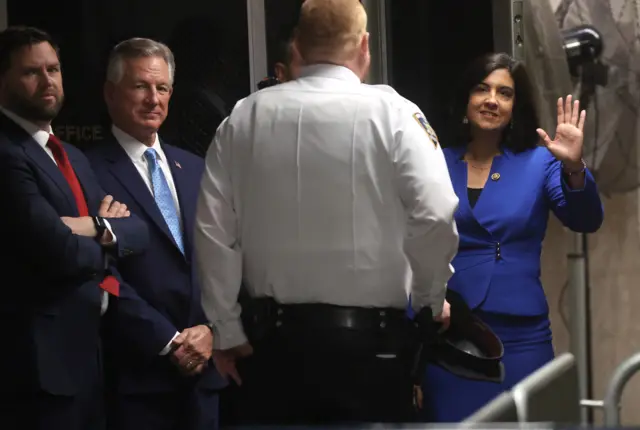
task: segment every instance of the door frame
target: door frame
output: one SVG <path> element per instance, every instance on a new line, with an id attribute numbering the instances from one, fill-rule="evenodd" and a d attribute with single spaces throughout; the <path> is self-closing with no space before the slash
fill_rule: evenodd
<path id="1" fill-rule="evenodd" d="M 266 29 L 265 4 L 265 0 L 246 0 L 248 37 L 248 45 L 250 69 L 250 85 L 251 93 L 257 91 L 257 83 L 267 76 L 268 70 L 267 57 L 267 47 L 266 42 L 267 38 Z"/>
<path id="2" fill-rule="evenodd" d="M 387 84 L 391 81 L 388 63 L 390 56 L 388 40 L 388 28 L 387 13 L 388 9 L 387 0 L 363 0 L 362 2 L 367 12 L 370 38 L 371 62 L 370 72 L 366 82 L 372 84 Z M 250 87 L 252 93 L 257 91 L 257 83 L 268 75 L 268 61 L 265 7 L 265 0 L 246 0 L 247 9 L 248 46 L 250 66 Z"/>
<path id="3" fill-rule="evenodd" d="M 1 31 L 6 29 L 8 25 L 7 6 L 7 0 L 0 0 L 0 31 Z"/>

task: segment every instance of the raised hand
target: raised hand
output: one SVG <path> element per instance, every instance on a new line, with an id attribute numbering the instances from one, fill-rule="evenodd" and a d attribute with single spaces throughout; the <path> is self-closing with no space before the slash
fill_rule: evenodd
<path id="1" fill-rule="evenodd" d="M 546 132 L 541 129 L 537 129 L 538 134 L 542 139 L 545 145 L 555 158 L 562 162 L 568 167 L 575 167 L 579 169 L 582 165 L 583 145 L 583 132 L 586 115 L 585 109 L 580 112 L 579 100 L 572 102 L 572 96 L 568 95 L 565 102 L 562 97 L 558 99 L 557 106 L 557 126 L 555 136 L 552 140 Z"/>

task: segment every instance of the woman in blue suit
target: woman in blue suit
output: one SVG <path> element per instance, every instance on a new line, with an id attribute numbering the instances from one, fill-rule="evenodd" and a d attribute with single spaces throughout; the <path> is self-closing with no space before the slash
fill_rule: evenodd
<path id="1" fill-rule="evenodd" d="M 560 98 L 557 107 L 558 125 L 553 139 L 537 126 L 537 120 L 529 82 L 524 68 L 505 54 L 489 54 L 476 61 L 468 71 L 455 101 L 453 117 L 457 139 L 444 151 L 452 182 L 460 201 L 455 217 L 460 237 L 458 254 L 452 262 L 455 272 L 447 287 L 460 293 L 477 315 L 494 330 L 504 343 L 505 378 L 503 384 L 463 379 L 433 365 L 428 366 L 422 388 L 424 418 L 431 422 L 456 422 L 460 421 L 549 361 L 554 357 L 547 302 L 540 280 L 541 250 L 550 211 L 566 226 L 576 232 L 596 232 L 603 222 L 603 209 L 596 185 L 582 158 L 585 111 L 579 112 L 579 102 Z"/>

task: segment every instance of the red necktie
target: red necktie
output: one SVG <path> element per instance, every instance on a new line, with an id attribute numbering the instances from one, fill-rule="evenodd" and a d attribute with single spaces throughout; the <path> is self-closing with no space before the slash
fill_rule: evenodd
<path id="1" fill-rule="evenodd" d="M 80 184 L 74 171 L 70 163 L 66 152 L 62 144 L 56 136 L 50 134 L 47 146 L 52 152 L 55 160 L 59 169 L 65 178 L 72 192 L 77 205 L 78 212 L 80 216 L 89 216 L 88 206 Z M 115 296 L 119 296 L 119 281 L 114 277 L 110 275 L 105 277 L 100 286 L 102 289 Z"/>
<path id="2" fill-rule="evenodd" d="M 47 145 L 52 152 L 58 167 L 68 183 L 70 187 L 76 202 L 78 211 L 80 216 L 88 216 L 89 214 L 87 205 L 81 186 L 73 169 L 70 163 L 66 152 L 61 142 L 52 134 L 50 134 Z"/>

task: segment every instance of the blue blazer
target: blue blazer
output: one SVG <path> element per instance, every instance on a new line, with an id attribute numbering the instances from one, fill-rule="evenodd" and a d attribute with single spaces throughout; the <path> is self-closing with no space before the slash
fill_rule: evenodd
<path id="1" fill-rule="evenodd" d="M 443 149 L 454 189 L 460 201 L 455 216 L 460 238 L 458 252 L 452 263 L 455 271 L 447 286 L 460 293 L 471 307 L 497 313 L 527 316 L 548 314 L 548 304 L 540 281 L 541 249 L 547 226 L 549 213 L 553 212 L 566 227 L 577 232 L 596 232 L 603 222 L 603 208 L 593 176 L 587 171 L 584 188 L 580 190 L 570 190 L 563 179 L 561 165 L 544 146 L 516 154 L 508 149 L 495 158 L 486 184 L 474 208 L 469 205 L 467 186 L 467 165 L 463 160 L 465 147 Z"/>
<path id="2" fill-rule="evenodd" d="M 127 154 L 111 135 L 105 142 L 92 147 L 87 151 L 87 155 L 103 188 L 117 200 L 126 204 L 131 211 L 137 213 L 147 223 L 149 231 L 149 247 L 145 253 L 128 258 L 119 265 L 120 274 L 138 293 L 130 299 L 139 304 L 142 313 L 146 303 L 158 312 L 142 314 L 137 322 L 120 318 L 109 319 L 105 337 L 106 349 L 117 373 L 111 377 L 117 381 L 117 390 L 126 393 L 170 391 L 185 383 L 185 379 L 167 357 L 158 355 L 177 331 L 208 322 L 201 306 L 201 296 L 196 269 L 193 259 L 193 236 L 196 206 L 204 162 L 201 158 L 173 146 L 162 144 L 163 150 L 167 157 L 178 194 L 183 225 L 185 256 L 180 252 L 151 193 Z M 221 388 L 226 384 L 211 362 L 207 370 L 200 376 L 193 378 L 193 382 L 211 388 Z M 142 330 L 133 331 L 136 326 L 143 327 L 147 325 L 159 328 L 155 336 L 147 337 Z M 154 339 L 163 339 L 159 343 Z"/>
<path id="3" fill-rule="evenodd" d="M 45 150 L 24 130 L 4 115 L 0 114 L 0 201 L 4 202 L 0 215 L 0 234 L 4 249 L 0 267 L 3 278 L 0 302 L 0 326 L 5 328 L 3 335 L 4 350 L 0 357 L 0 391 L 10 394 L 41 391 L 56 395 L 73 396 L 85 387 L 88 380 L 100 374 L 98 358 L 101 298 L 99 284 L 105 276 L 105 249 L 92 238 L 74 235 L 61 220 L 60 216 L 79 217 L 77 206 L 67 181 Z M 148 243 L 147 226 L 133 214 L 130 218 L 109 220 L 118 244 L 113 251 L 119 258 L 142 252 Z M 99 185 L 86 158 L 76 147 L 63 144 L 85 195 L 90 215 L 97 215 L 99 205 L 106 194 Z M 119 295 L 126 297 L 131 289 L 122 283 Z M 137 311 L 125 305 L 123 314 Z M 111 296 L 109 307 L 118 300 Z M 111 266 L 111 270 L 117 275 L 115 267 Z"/>

